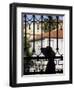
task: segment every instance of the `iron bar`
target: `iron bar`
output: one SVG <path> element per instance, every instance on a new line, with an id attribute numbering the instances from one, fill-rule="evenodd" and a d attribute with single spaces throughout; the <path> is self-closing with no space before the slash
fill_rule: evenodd
<path id="1" fill-rule="evenodd" d="M 50 46 L 50 35 L 51 27 L 51 23 L 50 19 L 51 21 L 51 16 L 48 16 L 49 21 L 47 22 L 49 23 L 48 26 L 49 31 L 48 29 L 49 33 L 49 48 Z"/>
<path id="2" fill-rule="evenodd" d="M 57 52 L 59 50 L 58 45 L 58 24 L 59 20 L 58 22 L 59 17 L 57 16 L 56 15 L 57 21 L 57 30 L 56 35 L 57 33 L 57 37 L 56 41 L 57 39 L 57 43 L 56 46 L 57 44 L 56 48 Z"/>
<path id="3" fill-rule="evenodd" d="M 35 51 L 35 15 L 33 15 L 33 54 Z"/>
<path id="4" fill-rule="evenodd" d="M 37 57 L 25 57 L 24 55 L 24 59 L 47 59 L 51 58 L 60 59 L 60 61 L 62 61 L 61 58 L 63 58 L 63 56 L 59 56 L 51 57 L 53 56 L 49 57 L 44 57 L 46 56 L 40 57 L 35 56 Z"/>
<path id="5" fill-rule="evenodd" d="M 42 38 L 43 40 L 43 14 L 41 17 L 41 49 L 43 45 Z"/>

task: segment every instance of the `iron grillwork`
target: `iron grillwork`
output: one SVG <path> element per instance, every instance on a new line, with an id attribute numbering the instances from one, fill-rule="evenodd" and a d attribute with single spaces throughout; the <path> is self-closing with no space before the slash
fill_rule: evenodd
<path id="1" fill-rule="evenodd" d="M 24 37 L 23 35 L 24 41 L 24 65 L 23 69 L 24 67 L 23 72 L 25 74 L 43 74 L 47 73 L 50 74 L 59 73 L 63 73 L 63 63 L 59 63 L 62 62 L 63 62 L 63 53 L 60 53 L 59 48 L 59 24 L 62 23 L 62 27 L 60 24 L 61 29 L 60 27 L 60 30 L 63 30 L 63 20 L 58 19 L 61 17 L 64 17 L 62 16 L 47 15 L 27 14 L 23 14 L 23 29 Z M 55 36 L 56 41 L 55 50 L 53 50 L 53 46 L 51 44 L 52 39 L 51 34 L 52 30 L 53 31 L 56 30 L 56 38 Z M 56 65 L 58 65 L 62 67 L 60 70 L 60 68 L 58 69 L 57 70 Z M 46 42 L 48 43 L 47 45 L 44 41 L 45 38 L 48 38 Z M 46 47 L 43 46 L 46 44 Z M 63 38 L 62 39 L 63 41 Z"/>

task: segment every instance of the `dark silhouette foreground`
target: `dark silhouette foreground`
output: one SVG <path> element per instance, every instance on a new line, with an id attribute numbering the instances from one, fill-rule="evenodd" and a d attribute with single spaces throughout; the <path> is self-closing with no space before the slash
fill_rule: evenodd
<path id="1" fill-rule="evenodd" d="M 41 52 L 45 55 L 46 58 L 47 56 L 48 62 L 45 73 L 49 73 L 50 74 L 55 73 L 55 65 L 54 61 L 55 53 L 52 49 L 52 48 L 48 46 L 45 48 L 41 48 Z M 51 57 L 51 58 L 50 59 L 50 57 Z"/>

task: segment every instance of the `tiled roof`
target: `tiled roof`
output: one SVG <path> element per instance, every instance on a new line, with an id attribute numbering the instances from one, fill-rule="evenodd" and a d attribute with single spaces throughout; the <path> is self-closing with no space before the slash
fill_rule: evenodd
<path id="1" fill-rule="evenodd" d="M 51 31 L 50 32 L 50 38 L 57 38 L 57 30 L 53 30 Z M 58 30 L 58 37 L 59 39 L 63 39 L 63 30 Z M 47 33 L 42 33 L 42 39 L 47 38 L 49 38 L 49 32 L 45 32 Z M 41 38 L 41 34 L 35 34 L 35 40 L 40 40 Z M 29 34 L 26 34 L 30 36 L 29 40 L 32 41 L 33 41 L 33 34 L 27 33 Z"/>

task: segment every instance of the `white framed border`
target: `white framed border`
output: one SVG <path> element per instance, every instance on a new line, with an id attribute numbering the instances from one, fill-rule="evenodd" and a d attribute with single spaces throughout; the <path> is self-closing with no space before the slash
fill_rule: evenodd
<path id="1" fill-rule="evenodd" d="M 64 81 L 69 80 L 69 21 L 70 23 L 69 18 L 69 10 L 65 10 L 55 9 L 47 9 L 35 8 L 17 7 L 17 16 L 16 14 L 17 18 L 16 20 L 17 24 L 17 47 L 16 45 L 17 49 L 17 83 L 28 83 L 41 82 L 45 82 L 60 81 Z M 64 61 L 65 59 L 64 68 L 64 74 L 63 75 L 59 74 L 58 76 L 58 74 L 54 75 L 48 75 L 50 74 L 46 75 L 31 75 L 27 76 L 29 75 L 24 75 L 22 78 L 21 73 L 21 64 L 22 66 L 21 61 L 21 56 L 22 58 L 21 54 L 21 50 L 22 52 L 21 47 L 21 32 L 22 34 L 21 29 L 21 14 L 22 12 L 27 13 L 25 12 L 34 13 L 43 13 L 48 14 L 46 13 L 51 14 L 64 14 Z"/>

